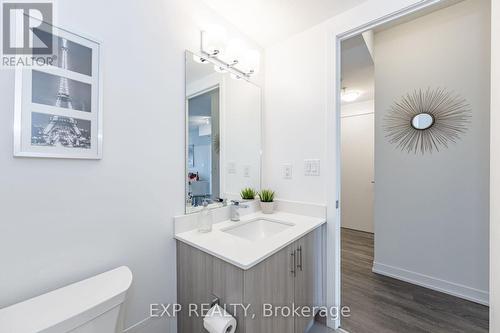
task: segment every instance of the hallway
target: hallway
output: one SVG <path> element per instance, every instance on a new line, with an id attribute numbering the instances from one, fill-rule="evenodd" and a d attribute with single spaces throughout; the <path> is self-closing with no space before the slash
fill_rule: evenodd
<path id="1" fill-rule="evenodd" d="M 342 328 L 351 333 L 366 333 L 370 332 L 385 333 L 416 333 L 425 332 L 440 333 L 457 332 L 478 333 L 488 332 L 489 316 L 489 308 L 475 303 L 398 280 L 376 274 L 372 272 L 374 240 L 373 234 L 342 228 L 342 305 L 351 307 L 351 316 L 342 320 Z"/>

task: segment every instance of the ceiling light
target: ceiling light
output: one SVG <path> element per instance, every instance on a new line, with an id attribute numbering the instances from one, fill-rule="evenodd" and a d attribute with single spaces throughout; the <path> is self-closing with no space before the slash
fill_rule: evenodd
<path id="1" fill-rule="evenodd" d="M 361 93 L 360 91 L 352 90 L 346 91 L 344 87 L 341 97 L 342 101 L 347 102 L 353 102 L 357 100 L 361 95 Z"/>

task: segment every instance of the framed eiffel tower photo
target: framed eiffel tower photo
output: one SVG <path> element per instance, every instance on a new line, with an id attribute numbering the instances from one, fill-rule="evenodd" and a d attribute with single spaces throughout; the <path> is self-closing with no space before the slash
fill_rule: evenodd
<path id="1" fill-rule="evenodd" d="M 14 145 L 14 155 L 21 157 L 60 158 L 87 159 L 102 159 L 102 85 L 100 67 L 101 43 L 95 39 L 68 31 L 68 30 L 51 26 L 51 32 L 40 31 L 36 34 L 47 34 L 46 38 L 52 38 L 53 44 L 52 64 L 45 64 L 41 66 L 23 67 L 16 70 Z"/>

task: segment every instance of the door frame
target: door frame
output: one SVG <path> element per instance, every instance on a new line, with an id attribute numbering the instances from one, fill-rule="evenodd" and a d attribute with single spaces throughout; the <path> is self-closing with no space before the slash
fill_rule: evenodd
<path id="1" fill-rule="evenodd" d="M 335 170 L 334 176 L 327 179 L 327 230 L 327 253 L 326 274 L 327 278 L 326 289 L 326 302 L 328 307 L 336 307 L 339 311 L 342 307 L 341 300 L 341 206 L 340 202 L 341 188 L 341 165 L 342 161 L 341 148 L 341 42 L 369 30 L 388 23 L 422 13 L 429 12 L 455 4 L 464 0 L 401 0 L 399 4 L 386 2 L 382 3 L 378 0 L 366 2 L 350 11 L 335 17 L 327 23 L 327 44 L 326 53 L 327 69 L 326 73 L 327 91 L 327 162 L 328 170 Z M 334 329 L 340 329 L 341 317 L 334 318 L 329 315 L 327 322 L 327 326 Z M 495 61 L 492 56 L 492 66 Z M 492 84 L 492 97 L 494 88 Z"/>
<path id="2" fill-rule="evenodd" d="M 225 108 L 221 101 L 224 95 L 224 88 L 222 82 L 211 77 L 201 80 L 196 85 L 190 86 L 186 85 L 185 98 L 185 109 L 184 113 L 185 121 L 185 128 L 184 143 L 185 149 L 184 164 L 184 177 L 185 181 L 184 192 L 184 213 L 187 214 L 193 213 L 193 211 L 188 211 L 188 207 L 186 203 L 187 195 L 189 191 L 189 182 L 187 178 L 187 175 L 189 167 L 188 163 L 189 155 L 189 100 L 196 97 L 209 93 L 216 90 L 219 90 L 218 96 L 219 100 L 219 134 L 222 139 L 223 124 Z M 224 161 L 223 158 L 224 157 L 221 153 L 219 156 L 219 190 L 224 186 L 223 181 L 222 167 Z M 220 145 L 222 146 L 225 143 L 221 141 Z"/>

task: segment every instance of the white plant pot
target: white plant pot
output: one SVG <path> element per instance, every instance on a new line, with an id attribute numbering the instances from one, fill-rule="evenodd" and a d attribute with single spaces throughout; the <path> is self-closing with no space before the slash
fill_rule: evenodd
<path id="1" fill-rule="evenodd" d="M 274 212 L 274 202 L 260 202 L 262 212 L 265 214 L 273 214 Z"/>

